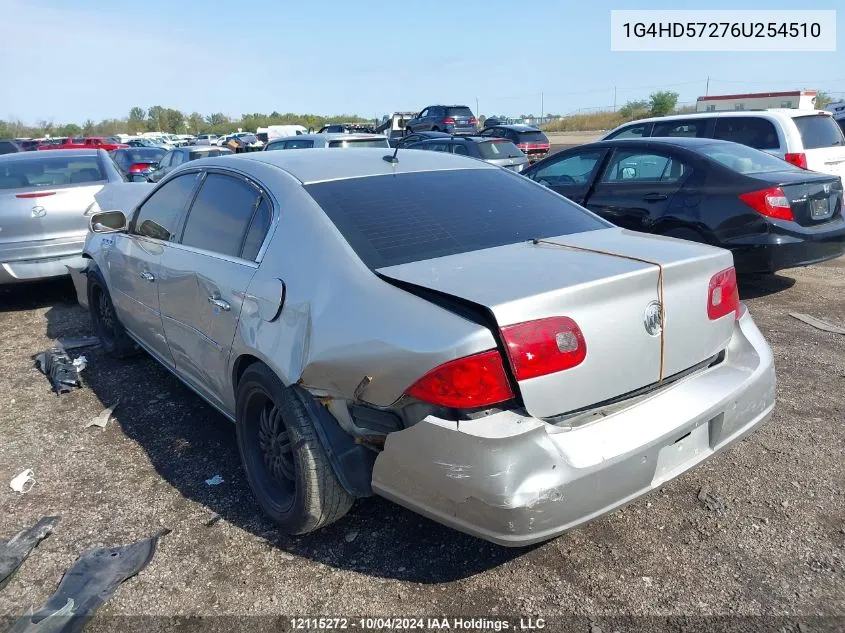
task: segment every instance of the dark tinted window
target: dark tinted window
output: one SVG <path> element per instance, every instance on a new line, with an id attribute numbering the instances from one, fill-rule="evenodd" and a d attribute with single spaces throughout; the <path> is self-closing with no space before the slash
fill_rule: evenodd
<path id="1" fill-rule="evenodd" d="M 468 155 L 469 153 L 467 149 L 467 146 L 461 143 L 457 143 L 452 145 L 452 153 L 462 155 Z"/>
<path id="2" fill-rule="evenodd" d="M 445 107 L 446 116 L 453 117 L 472 117 L 473 114 L 469 107 L 463 106 L 458 106 L 454 107 Z"/>
<path id="3" fill-rule="evenodd" d="M 845 135 L 845 118 L 842 119 L 838 121 L 838 123 L 839 126 Z"/>
<path id="4" fill-rule="evenodd" d="M 98 182 L 107 179 L 96 156 L 54 157 L 44 157 L 41 152 L 29 154 L 27 160 L 16 160 L 0 164 L 0 189 L 8 189 L 26 187 L 57 187 L 57 186 Z"/>
<path id="5" fill-rule="evenodd" d="M 181 216 L 187 205 L 193 192 L 199 174 L 186 174 L 175 178 L 158 189 L 141 207 L 134 221 L 133 233 L 167 241 L 173 241 L 177 238 L 176 234 Z"/>
<path id="6" fill-rule="evenodd" d="M 258 194 L 257 190 L 248 183 L 240 179 L 220 174 L 210 173 L 207 177 L 190 210 L 181 242 L 186 245 L 230 256 L 239 256 L 244 237 L 256 206 Z"/>
<path id="7" fill-rule="evenodd" d="M 701 137 L 705 136 L 705 129 L 709 120 L 702 118 L 696 119 L 655 122 L 651 135 L 653 137 Z"/>
<path id="8" fill-rule="evenodd" d="M 285 142 L 283 146 L 281 144 L 277 144 L 270 147 L 270 149 L 300 149 L 313 148 L 314 144 L 313 140 L 304 139 L 306 140 L 290 140 Z"/>
<path id="9" fill-rule="evenodd" d="M 11 141 L 6 141 L 0 140 L 0 154 L 17 153 L 19 150 L 18 145 Z"/>
<path id="10" fill-rule="evenodd" d="M 528 177 L 542 184 L 551 186 L 572 185 L 585 185 L 589 183 L 600 161 L 604 154 L 604 150 L 585 150 L 570 156 L 560 158 L 556 156 L 549 161 L 544 161 L 544 166 L 536 169 L 529 173 Z"/>
<path id="11" fill-rule="evenodd" d="M 326 213 L 366 265 L 373 269 L 520 242 L 605 228 L 610 225 L 564 199 L 520 176 L 496 169 L 468 169 L 409 173 L 316 183 L 305 187 Z"/>
<path id="12" fill-rule="evenodd" d="M 234 153 L 229 149 L 220 147 L 216 149 L 208 150 L 204 150 L 194 151 L 190 152 L 189 160 L 196 160 L 202 158 L 219 156 L 224 155 L 228 155 Z"/>
<path id="13" fill-rule="evenodd" d="M 253 218 L 245 239 L 242 251 L 242 256 L 244 259 L 255 260 L 257 256 L 271 223 L 272 215 L 272 209 L 266 198 L 262 198 Z"/>
<path id="14" fill-rule="evenodd" d="M 761 117 L 717 117 L 715 125 L 714 138 L 735 142 L 758 149 L 779 149 L 779 141 L 774 125 L 769 121 Z"/>
<path id="15" fill-rule="evenodd" d="M 824 115 L 810 115 L 808 116 L 796 117 L 793 119 L 801 135 L 804 149 L 814 149 L 845 145 L 845 140 L 841 131 L 832 117 Z"/>
<path id="16" fill-rule="evenodd" d="M 548 139 L 545 134 L 540 131 L 531 131 L 529 132 L 517 132 L 518 143 L 549 143 Z"/>
<path id="17" fill-rule="evenodd" d="M 330 141 L 329 144 L 329 148 L 368 147 L 381 147 L 388 148 L 389 144 L 386 137 L 383 139 L 349 139 Z"/>

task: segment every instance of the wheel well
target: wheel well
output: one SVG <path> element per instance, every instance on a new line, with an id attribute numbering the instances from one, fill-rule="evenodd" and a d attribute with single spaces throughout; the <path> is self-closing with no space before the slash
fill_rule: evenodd
<path id="1" fill-rule="evenodd" d="M 233 368 L 233 383 L 234 391 L 237 392 L 237 386 L 242 376 L 248 367 L 255 363 L 263 361 L 258 358 L 249 354 L 243 354 L 236 359 Z"/>

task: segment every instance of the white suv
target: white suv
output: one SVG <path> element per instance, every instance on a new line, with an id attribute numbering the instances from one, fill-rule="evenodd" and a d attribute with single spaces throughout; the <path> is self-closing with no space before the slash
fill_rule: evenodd
<path id="1" fill-rule="evenodd" d="M 731 111 L 694 113 L 642 119 L 618 127 L 601 139 L 657 137 L 698 137 L 732 141 L 765 151 L 805 169 L 840 176 L 845 182 L 845 136 L 830 112 L 792 109 L 770 109 L 757 111 Z"/>

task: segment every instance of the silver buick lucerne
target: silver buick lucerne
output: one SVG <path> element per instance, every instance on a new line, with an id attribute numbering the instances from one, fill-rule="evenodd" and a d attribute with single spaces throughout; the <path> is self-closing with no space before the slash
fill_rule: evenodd
<path id="1" fill-rule="evenodd" d="M 261 152 L 196 160 L 175 170 L 156 186 L 120 184 L 104 188 L 84 251 L 88 264 L 76 281 L 106 350 L 119 357 L 144 349 L 234 423 L 248 482 L 265 511 L 288 533 L 305 534 L 342 517 L 356 498 L 378 494 L 444 524 L 503 545 L 518 546 L 545 540 L 625 504 L 672 479 L 747 434 L 771 415 L 776 394 L 772 353 L 738 295 L 731 253 L 711 246 L 621 230 L 544 187 L 509 171 L 458 155 L 400 150 L 395 158 L 379 148 L 343 151 Z"/>

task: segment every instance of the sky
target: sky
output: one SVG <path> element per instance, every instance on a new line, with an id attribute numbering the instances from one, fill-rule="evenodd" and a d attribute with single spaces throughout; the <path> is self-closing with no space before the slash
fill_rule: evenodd
<path id="1" fill-rule="evenodd" d="M 710 95 L 819 88 L 845 100 L 845 4 L 840 0 L 744 0 L 707 0 L 706 9 L 837 9 L 837 52 L 769 53 L 718 53 L 610 52 L 610 9 L 674 9 L 702 7 L 702 3 L 681 1 L 563 0 L 529 3 L 499 0 L 414 2 L 317 0 L 302 2 L 271 0 L 149 0 L 134 3 L 105 0 L 0 0 L 0 21 L 4 25 L 0 46 L 0 119 L 62 123 L 127 116 L 131 107 L 159 105 L 206 114 L 218 111 L 237 118 L 244 113 L 292 112 L 322 114 L 355 114 L 369 118 L 439 103 L 468 105 L 479 115 L 562 114 L 613 106 L 615 86 L 617 103 L 646 98 L 656 89 L 676 90 L 684 104 L 705 93 L 708 75 Z"/>

